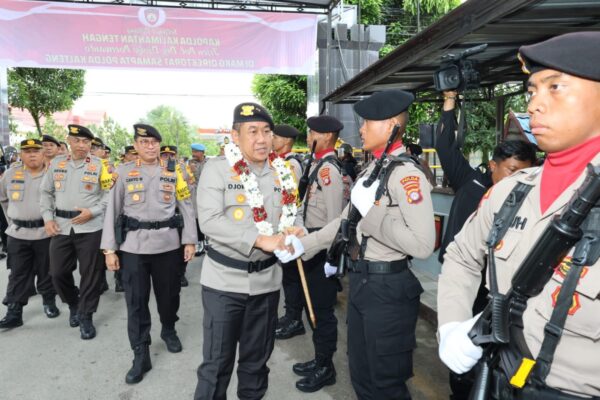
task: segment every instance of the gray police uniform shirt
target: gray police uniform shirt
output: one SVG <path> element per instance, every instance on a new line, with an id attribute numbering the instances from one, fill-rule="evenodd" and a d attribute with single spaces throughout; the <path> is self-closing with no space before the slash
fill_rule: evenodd
<path id="1" fill-rule="evenodd" d="M 311 187 L 307 188 L 306 198 L 304 201 L 308 202 L 306 209 L 306 217 L 304 222 L 305 228 L 321 228 L 331 221 L 339 217 L 344 209 L 344 185 L 341 173 L 337 166 L 329 161 L 324 161 L 317 173 L 317 176 Z M 309 177 L 314 171 L 318 165 L 319 160 L 314 160 L 310 168 Z M 335 156 L 335 152 L 331 151 L 321 157 Z"/>
<path id="2" fill-rule="evenodd" d="M 207 161 L 198 186 L 197 200 L 199 225 L 208 239 L 209 246 L 228 257 L 243 261 L 257 261 L 272 258 L 272 254 L 253 247 L 259 234 L 254 222 L 251 208 L 248 203 L 243 185 L 238 175 L 229 165 L 225 157 L 221 156 Z M 203 260 L 201 279 L 201 284 L 217 290 L 255 295 L 277 291 L 281 288 L 282 270 L 275 261 L 272 266 L 261 271 L 250 273 L 223 265 L 206 256 Z M 269 161 L 261 168 L 250 165 L 250 169 L 256 176 L 257 181 L 264 198 L 264 206 L 268 216 L 267 221 L 272 224 L 276 233 L 282 209 L 281 187 L 275 169 L 271 167 Z M 300 210 L 296 219 L 296 225 L 302 225 Z"/>
<path id="3" fill-rule="evenodd" d="M 294 157 L 296 154 L 292 152 L 290 152 L 284 155 L 283 156 L 284 160 L 288 161 L 292 171 L 294 174 L 294 178 L 296 182 L 297 184 L 302 176 L 302 166 L 298 160 Z"/>
<path id="4" fill-rule="evenodd" d="M 387 193 L 383 195 L 379 203 L 374 205 L 358 224 L 357 231 L 357 239 L 360 244 L 363 236 L 368 237 L 364 258 L 373 261 L 391 261 L 404 259 L 409 255 L 418 258 L 426 258 L 432 254 L 435 243 L 435 228 L 433 207 L 431 197 L 432 187 L 422 172 L 412 162 L 407 162 L 402 165 L 395 167 L 389 178 Z M 329 247 L 334 239 L 342 218 L 346 218 L 350 204 L 344 210 L 341 217 L 336 218 L 322 229 L 302 238 L 301 241 L 305 249 L 304 259 L 309 259 L 320 251 Z M 375 165 L 373 160 L 360 176 L 369 176 Z M 391 152 L 392 156 L 405 153 L 405 148 L 401 147 Z"/>
<path id="5" fill-rule="evenodd" d="M 45 171 L 41 171 L 38 175 L 33 176 L 22 164 L 8 169 L 0 180 L 0 202 L 7 218 L 9 225 L 6 231 L 7 235 L 17 239 L 26 240 L 39 240 L 48 238 L 44 227 L 34 228 L 17 227 L 11 220 L 33 221 L 42 219 L 39 203 L 40 201 L 40 187 Z"/>
<path id="6" fill-rule="evenodd" d="M 197 239 L 196 225 L 191 195 L 187 199 L 177 200 L 176 195 L 176 172 L 167 171 L 166 164 L 161 162 L 154 165 L 143 165 L 139 159 L 120 165 L 117 169 L 118 176 L 114 185 L 110 192 L 101 244 L 101 249 L 120 250 L 135 254 L 157 254 L 174 250 L 185 244 L 195 244 Z M 116 243 L 114 226 L 118 216 L 122 214 L 140 221 L 162 221 L 167 220 L 173 216 L 177 207 L 183 218 L 184 225 L 180 239 L 178 229 L 166 227 L 159 229 L 142 229 L 128 232 L 125 240 L 120 246 Z"/>
<path id="7" fill-rule="evenodd" d="M 102 159 L 91 155 L 76 161 L 72 159 L 71 155 L 60 155 L 53 159 L 41 183 L 41 194 L 40 207 L 44 222 L 56 220 L 62 235 L 69 235 L 72 228 L 75 234 L 95 232 L 102 229 L 104 214 L 108 199 L 108 190 L 102 190 L 100 183 L 100 178 L 102 170 Z M 71 219 L 55 216 L 55 210 L 76 211 L 75 207 L 89 209 L 93 216 L 90 220 L 83 224 L 72 224 Z"/>

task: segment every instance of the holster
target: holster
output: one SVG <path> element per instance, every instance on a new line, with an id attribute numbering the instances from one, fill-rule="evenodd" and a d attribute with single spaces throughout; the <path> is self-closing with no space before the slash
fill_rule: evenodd
<path id="1" fill-rule="evenodd" d="M 126 229 L 126 225 L 125 221 L 127 217 L 125 215 L 121 214 L 117 219 L 116 223 L 115 224 L 115 239 L 117 244 L 120 245 L 125 242 L 127 232 Z"/>

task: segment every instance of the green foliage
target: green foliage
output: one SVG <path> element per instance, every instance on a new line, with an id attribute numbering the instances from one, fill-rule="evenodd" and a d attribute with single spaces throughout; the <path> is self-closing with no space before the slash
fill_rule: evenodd
<path id="1" fill-rule="evenodd" d="M 413 103 L 409 110 L 409 119 L 404 137 L 404 141 L 410 140 L 414 143 L 418 143 L 419 133 L 419 124 L 429 123 L 430 124 L 435 124 L 439 121 L 440 115 L 440 105 L 435 103 L 421 102 L 423 103 Z"/>
<path id="2" fill-rule="evenodd" d="M 54 112 L 66 110 L 71 108 L 75 100 L 82 96 L 85 84 L 85 70 L 22 68 L 15 68 L 8 71 L 8 87 L 9 103 L 15 107 L 28 110 L 34 120 L 39 135 L 43 134 L 40 123 L 41 117 L 48 116 Z"/>
<path id="3" fill-rule="evenodd" d="M 160 105 L 149 112 L 140 122 L 154 126 L 160 133 L 162 137 L 162 145 L 174 145 L 178 147 L 178 155 L 182 157 L 189 157 L 191 154 L 191 146 L 194 129 L 188 122 L 181 112 L 169 106 L 164 105 Z"/>
<path id="4" fill-rule="evenodd" d="M 219 154 L 220 150 L 220 146 L 218 142 L 214 140 L 196 140 L 198 141 L 194 141 L 194 143 L 199 143 L 205 145 L 206 149 L 205 154 L 207 156 L 215 156 Z"/>
<path id="5" fill-rule="evenodd" d="M 305 142 L 306 122 L 307 92 L 307 80 L 306 76 L 291 75 L 255 75 L 252 85 L 252 90 L 255 95 L 263 106 L 267 108 L 271 114 L 276 124 L 288 124 L 298 129 L 301 133 L 299 140 Z"/>
<path id="6" fill-rule="evenodd" d="M 105 118 L 101 126 L 93 125 L 87 126 L 94 134 L 102 139 L 104 143 L 112 149 L 110 159 L 115 162 L 123 152 L 125 146 L 133 144 L 133 131 L 125 128 L 121 126 L 111 118 Z"/>
<path id="7" fill-rule="evenodd" d="M 381 23 L 382 15 L 382 0 L 348 0 L 347 4 L 360 6 L 360 23 L 368 25 L 379 24 Z"/>
<path id="8" fill-rule="evenodd" d="M 422 14 L 427 14 L 435 16 L 443 16 L 454 8 L 460 5 L 460 0 L 403 0 L 403 7 L 406 12 L 412 15 L 417 15 L 418 10 L 417 9 L 419 2 L 420 12 Z"/>

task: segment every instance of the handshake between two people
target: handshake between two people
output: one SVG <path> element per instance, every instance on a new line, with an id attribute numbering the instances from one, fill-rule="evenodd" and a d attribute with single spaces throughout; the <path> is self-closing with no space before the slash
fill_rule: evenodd
<path id="1" fill-rule="evenodd" d="M 278 257 L 281 262 L 286 263 L 298 258 L 304 253 L 304 248 L 299 238 L 304 236 L 306 232 L 304 228 L 295 226 L 287 229 L 285 233 L 269 236 L 259 235 L 254 246 L 266 252 L 272 252 Z"/>

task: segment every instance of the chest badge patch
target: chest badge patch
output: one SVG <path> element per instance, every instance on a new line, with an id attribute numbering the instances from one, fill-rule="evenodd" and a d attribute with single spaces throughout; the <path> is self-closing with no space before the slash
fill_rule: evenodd
<path id="1" fill-rule="evenodd" d="M 573 295 L 572 304 L 570 308 L 569 307 L 568 315 L 574 315 L 581 307 L 581 303 L 579 297 L 579 293 L 575 292 Z M 556 307 L 557 300 L 562 286 L 557 286 L 553 293 L 551 294 L 552 300 L 552 308 Z"/>
<path id="2" fill-rule="evenodd" d="M 233 218 L 237 221 L 238 221 L 242 220 L 244 216 L 244 212 L 242 208 L 236 208 L 233 212 Z"/>
<path id="3" fill-rule="evenodd" d="M 20 192 L 13 192 L 11 196 L 12 200 L 19 200 L 20 198 Z"/>
<path id="4" fill-rule="evenodd" d="M 241 204 L 245 202 L 246 200 L 246 198 L 244 194 L 238 194 L 236 197 L 236 201 Z"/>
<path id="5" fill-rule="evenodd" d="M 406 193 L 407 202 L 410 204 L 417 204 L 421 202 L 423 198 L 420 187 L 420 178 L 417 176 L 407 176 L 399 180 L 404 189 Z"/>

